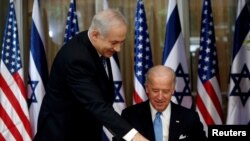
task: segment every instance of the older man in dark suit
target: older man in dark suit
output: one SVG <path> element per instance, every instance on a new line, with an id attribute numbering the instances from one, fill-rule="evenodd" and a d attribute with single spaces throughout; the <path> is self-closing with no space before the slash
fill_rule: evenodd
<path id="1" fill-rule="evenodd" d="M 146 140 L 143 136 L 136 131 L 133 127 L 115 112 L 112 106 L 114 99 L 114 93 L 112 76 L 110 70 L 110 64 L 109 59 L 114 53 L 119 51 L 125 39 L 127 31 L 127 26 L 125 18 L 121 14 L 121 13 L 115 10 L 108 9 L 95 15 L 88 31 L 81 32 L 61 48 L 54 60 L 50 75 L 49 82 L 46 89 L 46 94 L 43 100 L 39 116 L 38 127 L 38 131 L 35 137 L 34 141 L 74 141 L 78 140 L 87 141 L 101 141 L 102 137 L 102 128 L 104 124 L 110 131 L 113 135 L 121 137 L 127 140 L 137 140 L 142 141 Z M 103 61 L 106 62 L 107 65 L 103 66 Z"/>
<path id="2" fill-rule="evenodd" d="M 174 92 L 175 86 L 175 72 L 170 68 L 162 65 L 158 65 L 151 68 L 148 72 L 146 78 L 146 83 L 145 85 L 149 100 L 132 106 L 128 107 L 122 111 L 122 116 L 140 132 L 144 136 L 151 141 L 203 141 L 208 140 L 203 129 L 203 125 L 200 121 L 198 114 L 194 111 L 181 106 L 171 102 L 171 98 Z M 157 115 L 159 115 L 160 130 L 158 125 L 156 128 L 156 119 Z"/>

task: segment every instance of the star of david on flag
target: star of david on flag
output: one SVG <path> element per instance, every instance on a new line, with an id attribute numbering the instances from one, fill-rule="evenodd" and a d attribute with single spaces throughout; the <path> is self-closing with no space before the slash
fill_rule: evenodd
<path id="1" fill-rule="evenodd" d="M 232 64 L 231 67 L 229 87 L 228 98 L 228 105 L 227 124 L 235 124 L 239 125 L 250 124 L 250 98 L 249 100 L 250 92 L 250 75 L 249 71 L 250 69 L 250 49 L 249 51 L 250 45 L 250 14 L 245 0 L 239 0 L 238 3 L 237 16 L 235 24 L 235 28 L 233 48 Z"/>
<path id="2" fill-rule="evenodd" d="M 113 107 L 117 113 L 118 112 L 120 115 L 122 111 L 126 106 L 126 103 L 125 98 L 123 85 L 121 73 L 119 63 L 119 59 L 117 53 L 115 53 L 110 59 L 111 66 L 112 72 L 113 80 L 115 95 L 115 99 L 113 105 Z M 103 127 L 103 134 L 102 141 L 112 141 L 112 139 L 113 135 L 110 133 L 106 127 Z M 108 0 L 104 0 L 103 3 L 103 8 L 104 10 L 109 8 L 109 2 Z"/>
<path id="3" fill-rule="evenodd" d="M 32 17 L 31 38 L 30 42 L 29 63 L 29 70 L 27 86 L 28 98 L 28 104 L 29 108 L 30 120 L 33 134 L 33 138 L 37 131 L 37 127 L 38 117 L 42 101 L 45 94 L 45 87 L 47 83 L 48 79 L 48 72 L 47 59 L 45 45 L 45 39 L 43 27 L 43 23 L 40 5 L 40 1 L 38 0 L 34 0 L 32 13 Z"/>
<path id="4" fill-rule="evenodd" d="M 115 96 L 115 98 L 114 102 L 118 102 L 117 103 L 121 102 L 125 102 L 123 97 L 122 96 L 120 91 L 122 86 L 122 81 L 117 80 L 119 81 L 114 81 Z"/>
<path id="5" fill-rule="evenodd" d="M 39 82 L 40 81 L 32 81 L 29 75 L 28 78 L 28 82 L 27 83 L 29 88 L 30 86 L 30 90 L 28 90 L 28 95 L 29 93 L 28 97 L 30 94 L 30 97 L 28 99 L 28 107 L 30 107 L 32 103 L 37 103 L 38 102 L 35 91 Z"/>
<path id="6" fill-rule="evenodd" d="M 190 81 L 187 62 L 187 59 L 185 51 L 184 41 L 181 29 L 181 25 L 180 22 L 178 9 L 177 5 L 176 0 L 170 0 L 169 3 L 167 20 L 166 25 L 166 30 L 165 43 L 162 62 L 164 66 L 166 66 L 170 67 L 175 71 L 176 75 L 176 83 L 174 96 L 172 97 L 172 101 L 176 103 L 177 104 L 184 106 L 188 108 L 191 108 L 192 104 L 192 99 L 190 85 Z"/>

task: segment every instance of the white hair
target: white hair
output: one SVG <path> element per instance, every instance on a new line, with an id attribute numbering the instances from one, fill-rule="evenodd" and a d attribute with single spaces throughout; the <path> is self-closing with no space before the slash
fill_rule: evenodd
<path id="1" fill-rule="evenodd" d="M 111 9 L 107 9 L 105 10 L 100 12 L 96 14 L 93 18 L 90 26 L 89 29 L 90 32 L 94 30 L 98 31 L 101 35 L 105 37 L 109 31 L 110 27 L 115 26 L 113 25 L 118 25 L 122 24 L 127 26 L 127 22 L 125 18 L 118 10 Z"/>

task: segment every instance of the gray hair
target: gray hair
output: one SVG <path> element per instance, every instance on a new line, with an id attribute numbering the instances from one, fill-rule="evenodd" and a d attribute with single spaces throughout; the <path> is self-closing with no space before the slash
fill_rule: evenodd
<path id="1" fill-rule="evenodd" d="M 176 77 L 175 72 L 172 68 L 162 65 L 156 65 L 149 69 L 146 75 L 146 79 L 145 84 L 146 84 L 150 83 L 151 79 L 150 81 L 151 77 L 153 77 L 155 75 L 160 76 L 164 76 L 168 75 L 170 78 L 171 76 L 174 84 L 175 86 L 176 81 Z"/>
<path id="2" fill-rule="evenodd" d="M 103 11 L 102 11 L 96 14 L 93 18 L 90 26 L 89 29 L 90 32 L 94 30 L 97 30 L 101 35 L 105 37 L 109 31 L 110 27 L 115 26 L 113 25 L 123 24 L 127 26 L 127 22 L 124 16 L 117 10 L 112 9 L 108 9 Z"/>

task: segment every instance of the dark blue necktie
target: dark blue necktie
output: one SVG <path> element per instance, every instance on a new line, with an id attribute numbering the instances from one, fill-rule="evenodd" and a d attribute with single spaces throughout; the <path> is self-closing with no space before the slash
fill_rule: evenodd
<path id="1" fill-rule="evenodd" d="M 160 117 L 161 113 L 162 112 L 157 112 L 154 120 L 154 129 L 155 137 L 155 141 L 162 141 L 163 139 L 162 123 L 162 122 Z"/>

